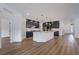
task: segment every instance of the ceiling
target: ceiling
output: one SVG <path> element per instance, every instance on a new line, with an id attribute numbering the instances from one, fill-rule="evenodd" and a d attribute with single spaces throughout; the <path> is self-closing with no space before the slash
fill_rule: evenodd
<path id="1" fill-rule="evenodd" d="M 6 3 L 6 5 L 10 7 L 23 15 L 24 17 L 34 19 L 32 20 L 46 21 L 58 20 L 62 20 L 60 19 L 65 20 L 63 19 L 67 20 L 70 20 L 75 19 L 79 17 L 79 4 L 77 3 L 8 3 L 10 4 Z"/>

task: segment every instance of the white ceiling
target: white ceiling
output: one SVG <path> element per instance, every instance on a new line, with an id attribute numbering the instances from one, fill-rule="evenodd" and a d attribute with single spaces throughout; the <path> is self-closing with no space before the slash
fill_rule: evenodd
<path id="1" fill-rule="evenodd" d="M 15 4 L 12 3 L 10 4 L 5 4 L 7 5 L 18 12 L 25 16 L 27 18 L 29 18 L 41 21 L 46 21 L 44 20 L 48 21 L 57 20 L 63 19 L 67 20 L 71 20 L 79 17 L 79 4 L 77 3 L 68 3 L 70 4 L 66 3 L 13 3 Z"/>

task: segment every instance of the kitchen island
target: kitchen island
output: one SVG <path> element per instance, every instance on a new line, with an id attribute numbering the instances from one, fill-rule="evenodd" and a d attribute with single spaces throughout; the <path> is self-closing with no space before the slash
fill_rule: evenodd
<path id="1" fill-rule="evenodd" d="M 33 32 L 33 41 L 40 42 L 48 42 L 46 41 L 50 40 L 54 38 L 54 32 L 52 31 L 40 31 L 36 32 Z"/>

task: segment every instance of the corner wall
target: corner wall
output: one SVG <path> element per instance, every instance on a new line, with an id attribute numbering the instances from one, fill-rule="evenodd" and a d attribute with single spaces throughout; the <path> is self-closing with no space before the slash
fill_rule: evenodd
<path id="1" fill-rule="evenodd" d="M 11 22 L 12 26 L 11 31 L 11 42 L 21 42 L 23 38 L 23 31 L 22 30 L 24 26 L 22 25 L 23 23 L 23 19 L 21 15 L 17 13 L 15 15 L 14 13 L 14 18 Z"/>

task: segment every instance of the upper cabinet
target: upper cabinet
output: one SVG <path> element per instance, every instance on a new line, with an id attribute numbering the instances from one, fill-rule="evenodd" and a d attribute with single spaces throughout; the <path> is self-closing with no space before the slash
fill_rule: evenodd
<path id="1" fill-rule="evenodd" d="M 28 19 L 26 19 L 26 28 L 33 28 L 31 27 L 35 28 L 39 28 L 39 22 L 37 21 L 32 20 Z"/>
<path id="2" fill-rule="evenodd" d="M 53 21 L 52 24 L 52 28 L 59 28 L 59 21 Z"/>
<path id="3" fill-rule="evenodd" d="M 54 21 L 52 22 L 47 22 L 43 23 L 43 30 L 46 31 L 50 30 L 54 28 L 59 28 L 59 21 Z"/>

